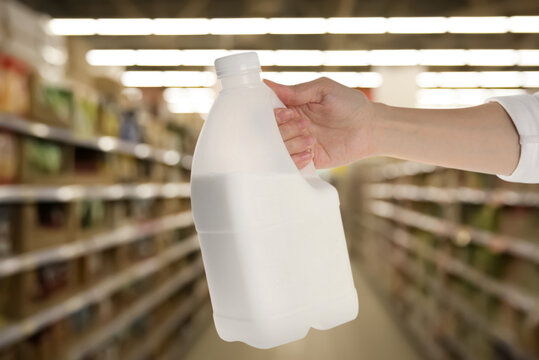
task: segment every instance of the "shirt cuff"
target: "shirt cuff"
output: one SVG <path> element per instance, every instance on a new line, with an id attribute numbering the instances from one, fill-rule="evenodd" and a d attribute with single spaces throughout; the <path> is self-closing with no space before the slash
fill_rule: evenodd
<path id="1" fill-rule="evenodd" d="M 523 95 L 490 98 L 487 102 L 496 102 L 500 104 L 510 116 L 517 130 L 521 147 L 518 165 L 511 175 L 507 176 L 501 175 L 497 176 L 504 180 L 512 182 L 529 183 L 539 183 L 539 93 L 532 95 L 527 94 Z"/>

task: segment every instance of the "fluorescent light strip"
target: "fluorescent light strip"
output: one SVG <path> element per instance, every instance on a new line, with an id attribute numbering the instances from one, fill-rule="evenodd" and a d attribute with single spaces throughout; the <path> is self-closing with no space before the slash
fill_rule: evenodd
<path id="1" fill-rule="evenodd" d="M 266 66 L 411 66 L 419 65 L 430 66 L 539 66 L 539 50 L 522 50 L 500 49 L 493 50 L 475 49 L 468 50 L 462 49 L 445 49 L 421 50 L 404 49 L 400 50 L 370 50 L 330 51 L 308 50 L 258 50 L 261 65 Z M 215 59 L 227 55 L 243 52 L 248 50 L 234 50 L 215 49 L 211 50 L 90 50 L 86 56 L 88 64 L 98 66 L 132 66 L 137 65 L 146 66 L 150 65 L 161 66 L 212 66 Z"/>
<path id="2" fill-rule="evenodd" d="M 521 89 L 422 89 L 417 92 L 416 97 L 416 105 L 420 107 L 433 108 L 438 108 L 459 107 L 477 105 L 484 103 L 489 98 L 497 96 L 506 96 L 524 94 L 527 92 Z"/>
<path id="3" fill-rule="evenodd" d="M 493 71 L 491 72 L 423 72 L 418 75 L 416 80 L 419 87 L 426 88 L 474 88 L 478 87 L 487 88 L 539 88 L 539 71 L 529 72 L 505 71 Z"/>
<path id="4" fill-rule="evenodd" d="M 214 73 L 209 71 L 127 71 L 122 74 L 122 82 L 124 86 L 129 87 L 210 87 L 214 85 L 216 81 L 216 77 Z"/>
<path id="5" fill-rule="evenodd" d="M 475 34 L 494 34 L 511 32 L 516 33 L 539 33 L 539 16 L 514 16 L 512 17 L 398 17 L 382 18 L 363 17 L 345 18 L 228 18 L 224 19 L 192 18 L 165 18 L 151 19 L 147 18 L 129 19 L 53 19 L 48 22 L 49 29 L 53 34 L 69 36 L 110 35 L 203 35 L 209 34 L 222 35 L 296 34 L 382 34 L 386 33 L 401 34 L 420 34 L 449 33 L 462 34 L 466 33 Z"/>
<path id="6" fill-rule="evenodd" d="M 199 96 L 203 94 L 207 95 L 214 90 L 204 88 L 213 86 L 216 82 L 216 78 L 214 72 L 178 71 L 127 71 L 123 73 L 122 80 L 123 85 L 129 87 L 143 87 L 198 88 L 196 89 L 166 89 L 165 96 L 168 102 L 175 102 L 171 99 L 195 93 Z M 294 84 L 313 80 L 320 77 L 328 77 L 345 85 L 351 87 L 375 88 L 380 86 L 382 82 L 382 76 L 376 72 L 263 72 L 261 77 L 285 84 Z"/>

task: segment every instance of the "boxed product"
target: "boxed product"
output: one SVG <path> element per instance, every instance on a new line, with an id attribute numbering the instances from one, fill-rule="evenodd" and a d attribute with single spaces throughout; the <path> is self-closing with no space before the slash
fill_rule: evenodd
<path id="1" fill-rule="evenodd" d="M 9 184 L 15 182 L 17 177 L 18 165 L 19 160 L 17 147 L 18 145 L 17 140 L 17 136 L 12 133 L 6 132 L 0 130 L 0 184 Z"/>
<path id="2" fill-rule="evenodd" d="M 119 137 L 120 133 L 121 113 L 119 108 L 115 101 L 108 97 L 101 96 L 99 100 L 98 118 L 97 127 L 98 134 L 115 137 Z"/>
<path id="3" fill-rule="evenodd" d="M 73 123 L 72 121 L 74 112 L 74 96 L 73 91 L 65 86 L 47 81 L 38 76 L 31 76 L 31 111 L 32 119 L 56 126 L 72 128 Z"/>
<path id="4" fill-rule="evenodd" d="M 120 129 L 120 139 L 130 142 L 138 143 L 142 141 L 142 134 L 140 126 L 138 120 L 138 113 L 134 110 L 127 110 L 122 113 L 122 121 Z"/>
<path id="5" fill-rule="evenodd" d="M 12 240 L 14 236 L 13 214 L 14 212 L 12 206 L 4 205 L 0 205 L 0 260 L 9 256 L 13 254 L 13 244 Z"/>
<path id="6" fill-rule="evenodd" d="M 106 209 L 104 201 L 100 199 L 84 199 L 76 204 L 76 214 L 78 225 L 77 238 L 82 238 L 94 233 L 104 231 L 106 223 L 105 216 L 106 218 Z"/>
<path id="7" fill-rule="evenodd" d="M 27 113 L 29 109 L 30 100 L 29 81 L 29 75 L 30 71 L 25 63 L 11 56 L 0 53 L 0 113 L 9 113 L 23 115 Z"/>
<path id="8" fill-rule="evenodd" d="M 55 142 L 34 138 L 27 138 L 21 139 L 21 149 L 20 174 L 20 183 L 36 183 L 43 184 L 47 182 L 51 182 L 55 183 L 62 182 L 71 182 L 66 176 L 70 173 L 70 159 L 69 148 L 63 144 Z"/>
<path id="9" fill-rule="evenodd" d="M 98 96 L 96 92 L 89 88 L 81 85 L 79 85 L 74 88 L 74 104 L 73 125 L 73 129 L 76 135 L 83 137 L 93 136 L 97 133 L 98 110 Z"/>
<path id="10" fill-rule="evenodd" d="M 77 183 L 108 183 L 111 179 L 112 174 L 110 160 L 113 156 L 113 155 L 99 151 L 82 147 L 75 147 L 73 151 L 73 158 L 74 162 L 73 169 L 73 174 Z"/>
<path id="11" fill-rule="evenodd" d="M 15 217 L 17 229 L 18 239 L 14 243 L 17 252 L 24 252 L 42 249 L 56 245 L 62 244 L 72 240 L 74 231 L 74 216 L 71 203 L 51 202 L 41 202 L 39 203 L 29 203 L 21 204 L 19 209 L 20 213 Z"/>
<path id="12" fill-rule="evenodd" d="M 13 286 L 9 300 L 13 315 L 20 318 L 29 316 L 44 309 L 48 308 L 66 299 L 73 291 L 76 287 L 77 283 L 77 269 L 75 260 L 71 259 L 66 261 L 61 261 L 45 264 L 31 270 L 23 272 L 14 276 Z"/>

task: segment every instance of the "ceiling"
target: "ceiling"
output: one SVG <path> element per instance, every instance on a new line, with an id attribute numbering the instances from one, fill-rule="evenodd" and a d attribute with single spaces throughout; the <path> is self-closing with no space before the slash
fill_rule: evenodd
<path id="1" fill-rule="evenodd" d="M 539 1 L 531 0 L 384 0 L 368 1 L 340 0 L 336 1 L 314 0 L 152 0 L 92 0 L 88 1 L 72 0 L 21 0 L 35 9 L 55 17 L 90 17 L 94 18 L 121 17 L 127 18 L 132 17 L 156 18 L 163 17 L 322 17 L 345 16 L 449 16 L 518 15 L 539 14 Z"/>

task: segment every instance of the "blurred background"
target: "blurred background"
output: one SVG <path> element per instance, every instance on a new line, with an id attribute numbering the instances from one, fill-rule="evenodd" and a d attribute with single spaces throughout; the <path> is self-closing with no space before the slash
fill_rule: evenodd
<path id="1" fill-rule="evenodd" d="M 189 171 L 196 138 L 219 88 L 212 65 L 215 58 L 238 51 L 255 50 L 259 55 L 265 77 L 288 85 L 326 76 L 365 93 L 373 100 L 409 107 L 456 107 L 480 104 L 490 97 L 539 91 L 539 2 L 527 0 L 380 0 L 376 1 L 266 0 L 94 0 L 90 1 L 0 0 L 0 360 L 124 359 L 539 359 L 539 185 L 508 184 L 493 176 L 447 169 L 410 162 L 377 158 L 322 172 L 339 190 L 344 223 L 360 304 L 358 319 L 330 331 L 311 331 L 304 340 L 265 351 L 219 340 L 211 319 L 211 309 L 189 202 Z"/>

